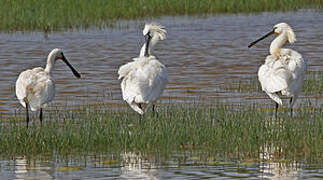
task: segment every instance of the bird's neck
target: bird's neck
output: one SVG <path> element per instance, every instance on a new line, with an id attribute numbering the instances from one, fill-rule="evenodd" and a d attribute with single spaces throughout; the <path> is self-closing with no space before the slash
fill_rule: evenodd
<path id="1" fill-rule="evenodd" d="M 145 52 L 146 48 L 146 44 L 145 42 L 140 51 L 140 53 L 139 57 L 144 57 Z"/>
<path id="2" fill-rule="evenodd" d="M 55 56 L 54 56 L 50 54 L 49 53 L 47 60 L 47 66 L 46 64 L 45 72 L 49 73 L 50 74 L 51 74 L 53 69 L 54 69 L 55 61 Z"/>
<path id="3" fill-rule="evenodd" d="M 147 50 L 149 55 L 151 55 L 151 53 L 154 47 L 157 43 L 158 41 L 159 43 L 159 38 L 157 36 L 153 36 L 149 42 L 148 43 L 148 48 Z M 144 57 L 145 55 L 147 43 L 146 41 L 145 43 L 142 47 L 140 51 L 140 53 L 139 57 Z"/>
<path id="4" fill-rule="evenodd" d="M 276 57 L 279 53 L 282 46 L 286 43 L 287 39 L 287 35 L 284 31 L 283 33 L 279 34 L 272 42 L 270 46 L 270 54 L 272 55 L 276 55 Z"/>

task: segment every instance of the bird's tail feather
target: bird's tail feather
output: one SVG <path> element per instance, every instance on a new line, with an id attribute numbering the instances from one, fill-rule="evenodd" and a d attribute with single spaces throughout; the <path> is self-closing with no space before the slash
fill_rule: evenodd
<path id="1" fill-rule="evenodd" d="M 277 103 L 281 106 L 283 105 L 282 101 L 279 96 L 275 93 L 268 93 L 267 91 L 268 96 Z"/>
<path id="2" fill-rule="evenodd" d="M 132 109 L 138 113 L 142 115 L 144 114 L 144 111 L 138 106 L 139 105 L 133 102 L 129 104 Z"/>

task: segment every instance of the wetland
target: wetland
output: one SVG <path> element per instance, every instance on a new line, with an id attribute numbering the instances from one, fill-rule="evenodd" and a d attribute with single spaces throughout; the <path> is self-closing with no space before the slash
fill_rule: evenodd
<path id="1" fill-rule="evenodd" d="M 210 15 L 203 17 L 181 16 L 169 16 L 146 20 L 123 20 L 118 22 L 118 27 L 94 28 L 50 32 L 28 32 L 0 33 L 0 111 L 1 115 L 0 136 L 0 179 L 70 179 L 74 178 L 105 179 L 173 179 L 244 178 L 252 179 L 291 178 L 311 179 L 323 177 L 323 66 L 321 45 L 323 45 L 323 13 L 318 10 L 301 10 L 294 12 L 268 12 L 251 15 L 240 14 Z M 257 71 L 268 53 L 270 40 L 266 40 L 252 49 L 247 48 L 249 42 L 271 29 L 277 22 L 287 22 L 294 28 L 297 38 L 296 44 L 287 46 L 301 53 L 308 61 L 308 70 L 302 92 L 296 104 L 293 117 L 290 117 L 288 108 L 280 108 L 277 119 L 274 115 L 274 103 L 262 92 L 257 79 Z M 141 30 L 145 21 L 158 21 L 168 29 L 167 39 L 159 43 L 154 52 L 167 67 L 169 72 L 169 83 L 158 105 L 158 115 L 148 112 L 142 119 L 121 100 L 120 83 L 117 79 L 117 68 L 137 56 L 144 41 Z M 80 80 L 75 79 L 63 64 L 58 63 L 54 75 L 57 91 L 54 101 L 45 111 L 43 126 L 40 126 L 37 113 L 32 114 L 33 123 L 29 129 L 25 128 L 24 110 L 18 103 L 14 94 L 15 79 L 23 69 L 44 65 L 48 52 L 55 47 L 61 47 L 70 61 L 83 76 Z M 288 100 L 284 99 L 286 106 Z"/>

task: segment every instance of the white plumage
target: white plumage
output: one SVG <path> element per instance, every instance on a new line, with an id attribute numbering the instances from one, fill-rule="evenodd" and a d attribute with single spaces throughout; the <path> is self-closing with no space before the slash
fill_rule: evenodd
<path id="1" fill-rule="evenodd" d="M 29 69 L 25 71 L 20 74 L 17 81 L 16 82 L 16 95 L 19 101 L 22 105 L 24 107 L 26 107 L 26 100 L 29 104 L 29 106 L 32 111 L 35 111 L 40 109 L 46 107 L 49 102 L 54 98 L 55 94 L 55 85 L 53 80 L 51 76 L 46 72 L 44 70 L 42 67 L 37 67 L 33 69 Z"/>
<path id="2" fill-rule="evenodd" d="M 38 67 L 31 69 L 26 70 L 21 73 L 20 74 L 16 82 L 16 95 L 20 103 L 26 108 L 27 126 L 28 127 L 29 118 L 28 111 L 29 107 L 32 111 L 41 110 L 40 117 L 41 122 L 42 120 L 42 108 L 45 108 L 49 102 L 51 102 L 55 95 L 55 83 L 52 77 L 52 71 L 54 67 L 56 60 L 62 59 L 71 69 L 73 73 L 76 77 L 80 78 L 79 74 L 69 63 L 60 49 L 53 49 L 49 55 L 48 55 L 46 68 Z"/>
<path id="3" fill-rule="evenodd" d="M 249 45 L 250 47 L 259 41 L 272 34 L 279 34 L 273 41 L 270 46 L 270 55 L 267 56 L 265 62 L 259 69 L 258 74 L 258 78 L 262 86 L 262 90 L 266 92 L 270 98 L 276 102 L 276 108 L 278 108 L 278 105 L 283 105 L 281 98 L 278 95 L 279 91 L 283 95 L 290 97 L 290 108 L 292 108 L 301 90 L 307 67 L 307 63 L 305 59 L 303 59 L 302 55 L 295 51 L 291 49 L 286 49 L 281 47 L 287 42 L 294 43 L 296 39 L 295 35 L 292 29 L 288 24 L 284 23 L 280 23 L 275 25 L 273 30 L 261 38 L 254 42 Z"/>
<path id="4" fill-rule="evenodd" d="M 122 94 L 123 98 L 130 106 L 134 110 L 140 114 L 142 114 L 147 111 L 149 107 L 155 103 L 159 98 L 165 88 L 168 81 L 167 73 L 167 69 L 164 65 L 160 63 L 156 57 L 151 55 L 152 47 L 160 40 L 165 39 L 165 35 L 166 31 L 163 26 L 157 24 L 151 23 L 153 24 L 146 24 L 143 33 L 147 39 L 145 43 L 142 47 L 138 58 L 133 58 L 134 61 L 128 63 L 120 67 L 118 72 L 119 76 L 119 79 L 122 79 L 121 86 Z M 142 104 L 146 104 L 145 108 Z"/>

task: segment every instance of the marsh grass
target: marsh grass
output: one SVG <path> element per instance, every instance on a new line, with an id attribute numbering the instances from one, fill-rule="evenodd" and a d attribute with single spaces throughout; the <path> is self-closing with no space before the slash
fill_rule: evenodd
<path id="1" fill-rule="evenodd" d="M 288 108 L 279 108 L 277 119 L 271 104 L 267 105 L 260 102 L 231 104 L 203 98 L 195 101 L 177 103 L 171 102 L 158 105 L 158 115 L 149 112 L 141 117 L 127 107 L 115 109 L 103 104 L 97 105 L 81 105 L 70 110 L 66 107 L 53 107 L 46 109 L 46 119 L 41 127 L 37 115 L 32 117 L 33 122 L 28 130 L 26 127 L 23 110 L 10 117 L 1 117 L 0 124 L 0 156 L 9 157 L 26 156 L 33 157 L 41 155 L 45 156 L 58 155 L 62 157 L 93 154 L 120 154 L 120 152 L 138 152 L 147 156 L 157 154 L 167 159 L 176 154 L 192 154 L 193 162 L 197 164 L 218 164 L 230 160 L 235 160 L 243 164 L 262 161 L 288 162 L 299 161 L 309 163 L 323 163 L 323 111 L 320 105 L 314 107 L 304 102 L 299 104 L 291 118 Z M 307 72 L 302 94 L 314 96 L 318 101 L 323 90 L 323 72 Z M 227 91 L 240 93 L 261 92 L 258 80 L 254 77 L 246 81 L 240 81 L 229 87 L 225 87 Z M 185 164 L 187 159 L 178 158 L 179 163 Z M 272 158 L 259 158 L 265 153 Z M 108 165 L 111 159 L 107 159 Z"/>
<path id="2" fill-rule="evenodd" d="M 223 159 L 238 159 L 244 161 L 252 159 L 259 159 L 260 155 L 264 151 L 264 147 L 273 149 L 270 153 L 274 159 L 299 160 L 311 162 L 323 162 L 323 128 L 323 112 L 321 108 L 309 108 L 305 107 L 299 108 L 293 117 L 289 117 L 289 111 L 280 111 L 277 120 L 274 116 L 273 111 L 262 111 L 259 105 L 255 104 L 250 106 L 234 106 L 215 103 L 210 106 L 200 102 L 189 104 L 166 104 L 160 106 L 158 116 L 148 112 L 143 118 L 129 110 L 112 111 L 102 108 L 84 107 L 80 110 L 51 113 L 48 119 L 43 123 L 42 128 L 37 122 L 27 130 L 23 117 L 11 118 L 0 126 L 0 156 L 25 156 L 48 155 L 56 154 L 60 156 L 108 153 L 133 152 L 141 152 L 147 154 L 162 154 L 168 157 L 175 152 L 179 153 L 194 152 L 201 154 L 200 158 L 219 157 Z"/>
<path id="3" fill-rule="evenodd" d="M 323 0 L 241 0 L 237 1 L 227 0 L 166 0 L 140 0 L 136 1 L 132 0 L 99 0 L 83 1 L 71 0 L 67 1 L 63 0 L 58 0 L 54 1 L 48 0 L 30 0 L 26 1 L 22 0 L 4 0 L 0 2 L 0 31 L 34 30 L 49 31 L 70 28 L 87 28 L 91 26 L 101 27 L 114 24 L 116 20 L 125 19 L 135 19 L 147 17 L 156 17 L 164 15 L 191 15 L 217 13 L 245 13 L 271 11 L 277 11 L 296 10 L 300 8 L 322 8 Z"/>

